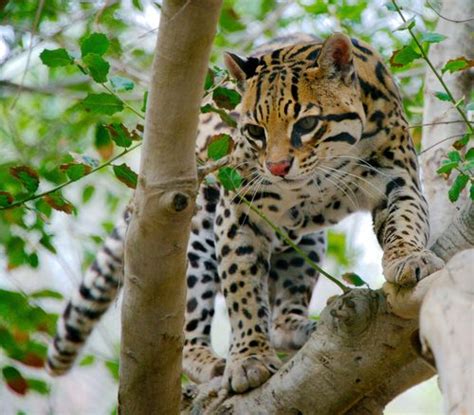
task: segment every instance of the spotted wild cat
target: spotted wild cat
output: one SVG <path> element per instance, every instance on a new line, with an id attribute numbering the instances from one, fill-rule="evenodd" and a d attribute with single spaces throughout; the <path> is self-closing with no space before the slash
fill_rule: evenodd
<path id="1" fill-rule="evenodd" d="M 324 230 L 357 210 L 372 213 L 375 233 L 383 249 L 383 269 L 387 280 L 403 285 L 413 284 L 441 267 L 444 263 L 426 248 L 429 232 L 427 205 L 421 192 L 417 160 L 397 87 L 380 57 L 369 45 L 341 34 L 334 34 L 323 43 L 308 36 L 295 36 L 270 43 L 246 60 L 230 53 L 225 56 L 225 63 L 242 94 L 242 101 L 234 115 L 238 120 L 238 128 L 231 129 L 212 114 L 202 115 L 197 153 L 202 156 L 210 136 L 226 132 L 235 139 L 232 162 L 245 180 L 238 194 L 250 201 L 277 225 L 284 229 L 295 243 L 315 262 L 320 262 L 325 250 Z M 188 251 L 186 323 L 185 327 L 184 370 L 192 379 L 201 383 L 222 374 L 224 384 L 239 393 L 259 386 L 282 365 L 274 350 L 292 350 L 300 348 L 315 329 L 317 322 L 308 319 L 308 306 L 318 275 L 305 261 L 282 241 L 275 232 L 231 192 L 215 184 L 201 184 L 197 201 L 200 207 L 193 219 Z M 122 244 L 130 211 L 106 241 L 76 294 L 70 302 L 58 326 L 58 333 L 50 350 L 48 363 L 50 371 L 57 374 L 67 371 L 96 322 L 115 297 L 122 274 Z M 224 295 L 232 330 L 230 349 L 226 360 L 215 355 L 210 345 L 210 331 L 216 294 L 220 291 Z"/>

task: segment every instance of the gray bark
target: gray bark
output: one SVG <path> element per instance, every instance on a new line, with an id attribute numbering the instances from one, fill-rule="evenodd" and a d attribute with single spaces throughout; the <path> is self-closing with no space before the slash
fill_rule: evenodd
<path id="1" fill-rule="evenodd" d="M 122 314 L 122 338 L 119 395 L 119 413 L 124 414 L 174 414 L 179 412 L 180 392 L 181 352 L 183 344 L 183 330 L 185 295 L 185 256 L 197 185 L 197 174 L 194 150 L 199 111 L 208 61 L 222 0 L 169 0 L 163 2 L 160 25 L 148 101 L 139 181 L 134 200 L 134 214 L 128 230 L 125 247 L 125 278 Z"/>

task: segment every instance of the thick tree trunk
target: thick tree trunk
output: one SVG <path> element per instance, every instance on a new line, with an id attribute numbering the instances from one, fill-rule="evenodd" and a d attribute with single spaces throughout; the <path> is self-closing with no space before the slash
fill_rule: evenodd
<path id="1" fill-rule="evenodd" d="M 440 386 L 445 402 L 445 412 L 451 414 L 474 414 L 474 363 L 472 359 L 472 353 L 474 349 L 474 325 L 473 321 L 474 301 L 474 285 L 472 277 L 472 267 L 474 263 L 474 250 L 470 249 L 455 256 L 443 271 L 444 275 L 432 284 L 425 297 L 420 314 L 420 332 L 424 353 L 434 358 L 440 377 Z M 439 144 L 422 154 L 422 164 L 426 178 L 425 189 L 430 208 L 433 240 L 437 238 L 435 250 L 438 254 L 474 246 L 474 207 L 466 191 L 455 205 L 446 200 L 446 195 L 453 179 L 446 181 L 435 173 L 442 157 L 453 149 L 451 144 L 467 131 L 464 123 L 429 126 L 423 130 L 423 148 Z M 447 39 L 430 50 L 430 57 L 435 67 L 439 70 L 447 60 L 463 56 L 473 60 L 474 51 L 472 36 L 474 29 L 474 21 L 455 23 L 440 18 L 436 31 L 447 36 Z M 443 102 L 436 98 L 433 93 L 441 88 L 440 82 L 430 72 L 426 77 L 425 90 L 424 123 L 452 120 L 459 120 L 460 116 L 450 103 Z M 450 74 L 446 73 L 443 77 L 455 99 L 470 97 L 474 84 L 474 74 L 471 70 Z M 441 15 L 461 21 L 474 15 L 474 2 L 469 0 L 444 0 Z M 438 237 L 444 231 L 451 218 L 457 214 L 460 209 L 462 211 L 450 232 L 444 232 L 443 237 Z M 443 142 L 446 137 L 455 137 Z"/>
<path id="2" fill-rule="evenodd" d="M 147 109 L 144 141 L 142 149 L 140 175 L 134 201 L 134 215 L 128 230 L 125 249 L 125 277 L 122 319 L 122 336 L 119 399 L 119 413 L 124 414 L 174 414 L 179 412 L 180 391 L 181 355 L 182 351 L 185 292 L 185 256 L 197 184 L 197 176 L 194 149 L 199 110 L 208 61 L 222 0 L 169 0 L 163 2 L 161 18 Z"/>
<path id="3" fill-rule="evenodd" d="M 424 353 L 434 358 L 440 379 L 440 387 L 444 397 L 446 413 L 453 414 L 474 414 L 474 365 L 472 359 L 472 355 L 474 348 L 474 281 L 472 277 L 472 269 L 474 254 L 474 249 L 461 252 L 456 255 L 443 271 L 443 276 L 433 284 L 424 299 L 420 314 L 420 333 Z"/>

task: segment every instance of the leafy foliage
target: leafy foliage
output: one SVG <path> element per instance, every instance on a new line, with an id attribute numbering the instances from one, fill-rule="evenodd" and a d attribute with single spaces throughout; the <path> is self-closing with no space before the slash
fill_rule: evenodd
<path id="1" fill-rule="evenodd" d="M 40 269 L 47 254 L 61 255 L 60 241 L 56 233 L 58 219 L 73 223 L 88 215 L 85 206 L 91 206 L 96 202 L 106 206 L 93 214 L 106 233 L 113 225 L 113 216 L 130 196 L 130 189 L 137 186 L 137 175 L 130 167 L 132 160 L 121 160 L 139 146 L 143 128 L 140 123 L 146 110 L 148 79 L 155 33 L 142 23 L 151 10 L 159 14 L 159 2 L 86 2 L 59 0 L 48 0 L 36 19 L 37 1 L 9 1 L 0 11 L 0 48 L 8 52 L 0 58 L 0 135 L 0 266 L 14 280 L 16 270 Z M 397 10 L 391 3 L 385 9 L 368 0 L 299 0 L 293 3 L 270 0 L 225 0 L 205 87 L 206 95 L 201 112 L 218 114 L 222 121 L 233 128 L 237 125 L 232 112 L 242 99 L 219 64 L 224 50 L 230 50 L 246 54 L 256 46 L 284 32 L 306 31 L 324 37 L 339 27 L 350 35 L 369 41 L 393 64 L 393 71 L 399 73 L 405 108 L 413 123 L 420 123 L 423 96 L 421 75 L 405 76 L 407 70 L 419 68 L 423 62 L 422 55 L 432 44 L 443 42 L 444 36 L 433 32 L 434 20 L 429 14 L 409 20 L 394 31 L 386 22 Z M 45 334 L 51 336 L 56 317 L 37 305 L 61 299 L 63 295 L 47 287 L 24 295 L 11 288 L 0 290 L 0 378 L 11 392 L 16 394 L 49 393 L 47 383 L 28 374 L 30 369 L 38 371 L 45 358 Z M 454 182 L 448 196 L 454 201 L 470 187 L 470 195 L 474 198 L 472 171 L 474 167 L 473 152 L 469 145 L 473 135 L 469 133 L 454 142 L 452 151 L 437 171 Z M 213 138 L 208 149 L 208 158 L 218 161 L 232 150 L 232 137 L 220 135 Z M 78 234 L 84 249 L 84 268 L 90 263 L 104 235 L 84 232 Z M 332 233 L 329 239 L 329 254 L 345 267 L 350 261 L 345 252 L 345 236 Z M 243 182 L 236 170 L 226 166 L 219 170 L 217 177 L 228 190 L 238 189 Z M 443 74 L 470 69 L 474 62 L 466 57 L 452 57 L 441 70 Z M 417 30 L 423 51 L 407 36 L 409 30 Z M 113 378 L 118 376 L 118 362 L 112 361 L 106 365 Z M 88 355 L 81 361 L 83 366 L 95 365 L 100 360 Z M 467 99 L 457 105 L 466 112 L 472 104 Z M 452 101 L 447 91 L 440 91 L 438 98 Z M 352 275 L 347 282 L 356 285 L 361 282 Z M 31 62 L 25 70 L 31 42 Z M 414 138 L 419 137 L 420 129 L 414 129 Z"/>

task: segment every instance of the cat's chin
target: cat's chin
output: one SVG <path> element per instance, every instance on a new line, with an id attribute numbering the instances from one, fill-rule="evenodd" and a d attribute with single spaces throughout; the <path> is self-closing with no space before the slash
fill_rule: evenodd
<path id="1" fill-rule="evenodd" d="M 310 179 L 308 176 L 297 176 L 295 177 L 267 177 L 263 183 L 263 184 L 268 185 L 272 185 L 283 186 L 287 188 L 291 188 L 300 186 L 305 183 Z"/>

